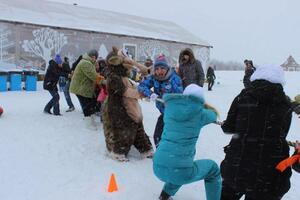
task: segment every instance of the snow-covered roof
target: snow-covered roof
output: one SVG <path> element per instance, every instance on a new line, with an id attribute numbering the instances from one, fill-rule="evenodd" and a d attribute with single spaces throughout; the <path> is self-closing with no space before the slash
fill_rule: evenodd
<path id="1" fill-rule="evenodd" d="M 68 28 L 73 29 L 83 30 L 126 35 L 149 38 L 171 41 L 193 44 L 205 46 L 210 46 L 208 43 L 200 39 L 183 28 L 172 22 L 147 18 L 98 9 L 84 7 L 54 2 L 27 0 L 0 0 L 0 20 L 20 22 L 42 25 Z"/>

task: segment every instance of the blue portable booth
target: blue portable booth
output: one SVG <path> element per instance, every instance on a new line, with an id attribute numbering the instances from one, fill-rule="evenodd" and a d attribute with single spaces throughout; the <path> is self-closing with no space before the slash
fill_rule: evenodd
<path id="1" fill-rule="evenodd" d="M 37 71 L 24 71 L 25 81 L 25 90 L 28 91 L 36 91 L 37 89 L 37 81 L 38 77 L 37 77 L 39 72 Z"/>
<path id="2" fill-rule="evenodd" d="M 7 91 L 7 86 L 8 72 L 2 71 L 0 71 L 0 92 Z"/>
<path id="3" fill-rule="evenodd" d="M 10 85 L 10 90 L 13 91 L 21 91 L 22 79 L 22 73 L 24 72 L 20 71 L 17 71 L 17 70 L 15 71 L 9 71 Z"/>

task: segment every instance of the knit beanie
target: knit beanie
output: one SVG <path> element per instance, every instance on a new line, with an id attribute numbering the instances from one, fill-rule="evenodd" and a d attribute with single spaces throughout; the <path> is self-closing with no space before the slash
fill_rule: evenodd
<path id="1" fill-rule="evenodd" d="M 184 95 L 191 95 L 204 99 L 204 89 L 201 87 L 195 84 L 191 84 L 189 85 L 184 89 L 183 94 Z"/>
<path id="2" fill-rule="evenodd" d="M 95 56 L 97 60 L 98 56 L 98 51 L 95 49 L 93 49 L 88 52 L 88 56 L 93 57 L 91 56 Z"/>
<path id="3" fill-rule="evenodd" d="M 57 64 L 62 64 L 62 60 L 60 55 L 58 54 L 56 54 L 55 57 L 55 59 L 54 59 Z"/>
<path id="4" fill-rule="evenodd" d="M 170 67 L 168 64 L 167 60 L 164 55 L 162 55 L 158 56 L 155 60 L 154 64 L 154 68 L 155 70 L 158 66 L 159 67 L 166 69 L 169 69 Z"/>
<path id="5" fill-rule="evenodd" d="M 270 82 L 273 83 L 281 84 L 283 86 L 285 85 L 285 81 L 284 72 L 283 68 L 281 66 L 268 64 L 267 65 L 263 65 L 258 67 L 252 75 L 250 79 L 251 81 L 260 80 L 265 80 Z"/>

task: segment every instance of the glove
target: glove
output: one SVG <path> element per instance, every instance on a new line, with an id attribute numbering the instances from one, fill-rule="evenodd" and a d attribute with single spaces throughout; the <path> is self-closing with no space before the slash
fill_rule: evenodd
<path id="1" fill-rule="evenodd" d="M 159 96 L 155 93 L 152 93 L 150 97 L 151 102 L 152 101 L 156 101 L 156 100 L 158 97 Z"/>

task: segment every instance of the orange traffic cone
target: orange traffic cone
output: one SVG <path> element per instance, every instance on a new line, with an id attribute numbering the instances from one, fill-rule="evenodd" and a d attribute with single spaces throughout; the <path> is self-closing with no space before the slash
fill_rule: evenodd
<path id="1" fill-rule="evenodd" d="M 108 192 L 111 192 L 109 193 L 113 192 L 118 191 L 118 187 L 116 181 L 115 176 L 113 173 L 110 178 L 108 189 Z"/>

